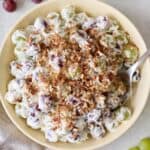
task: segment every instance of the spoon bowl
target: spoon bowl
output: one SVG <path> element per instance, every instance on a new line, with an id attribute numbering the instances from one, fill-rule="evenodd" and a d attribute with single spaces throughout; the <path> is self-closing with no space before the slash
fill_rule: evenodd
<path id="1" fill-rule="evenodd" d="M 150 51 L 148 50 L 132 65 L 129 69 L 125 69 L 124 67 L 122 68 L 118 71 L 118 75 L 122 80 L 126 86 L 126 91 L 125 95 L 121 98 L 126 99 L 130 99 L 130 96 L 131 98 L 133 94 L 132 93 L 132 88 L 133 78 L 134 74 L 136 71 L 144 62 L 150 55 Z"/>

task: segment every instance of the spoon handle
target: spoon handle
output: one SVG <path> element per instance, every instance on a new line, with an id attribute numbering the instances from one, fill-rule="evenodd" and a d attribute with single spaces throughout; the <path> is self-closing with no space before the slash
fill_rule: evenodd
<path id="1" fill-rule="evenodd" d="M 138 60 L 138 61 L 131 66 L 129 70 L 129 71 L 131 74 L 135 72 L 138 67 L 150 56 L 150 50 L 147 50 Z"/>

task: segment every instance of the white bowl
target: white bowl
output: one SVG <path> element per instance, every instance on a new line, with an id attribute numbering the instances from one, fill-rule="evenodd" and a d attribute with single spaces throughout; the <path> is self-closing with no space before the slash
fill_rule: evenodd
<path id="1" fill-rule="evenodd" d="M 44 137 L 43 133 L 38 130 L 32 129 L 26 125 L 25 120 L 21 118 L 16 115 L 14 110 L 14 106 L 8 103 L 4 98 L 4 96 L 7 90 L 7 86 L 8 82 L 11 78 L 9 71 L 9 63 L 14 57 L 13 52 L 14 46 L 11 41 L 11 36 L 13 32 L 17 29 L 23 28 L 32 23 L 37 16 L 43 16 L 47 14 L 51 11 L 59 11 L 67 5 L 72 4 L 76 6 L 77 8 L 90 14 L 94 16 L 102 15 L 106 15 L 115 17 L 121 24 L 126 31 L 130 34 L 131 38 L 136 44 L 140 50 L 140 55 L 146 51 L 146 47 L 142 37 L 134 25 L 121 13 L 115 9 L 108 5 L 98 1 L 94 0 L 52 0 L 45 2 L 30 11 L 20 19 L 17 22 L 11 29 L 9 33 L 7 34 L 5 39 L 1 47 L 0 60 L 0 94 L 2 104 L 5 110 L 9 117 L 12 121 L 18 128 L 23 133 L 28 137 L 34 141 L 44 146 L 48 147 L 52 149 L 63 150 L 76 150 L 74 149 L 83 150 L 89 150 L 101 147 L 113 141 L 119 137 L 129 129 L 135 122 L 143 110 L 146 103 L 149 92 L 150 86 L 150 65 L 149 61 L 146 61 L 142 68 L 141 75 L 141 79 L 139 83 L 135 94 L 132 100 L 131 99 L 131 104 L 133 109 L 133 113 L 131 118 L 120 126 L 116 131 L 107 135 L 103 138 L 97 140 L 93 139 L 90 139 L 80 144 L 74 144 L 58 142 L 56 143 L 51 143 L 47 141 Z"/>

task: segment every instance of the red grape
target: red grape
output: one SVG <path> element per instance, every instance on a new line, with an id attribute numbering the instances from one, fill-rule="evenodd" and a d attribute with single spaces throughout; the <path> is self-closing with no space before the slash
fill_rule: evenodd
<path id="1" fill-rule="evenodd" d="M 31 0 L 35 3 L 39 3 L 43 1 L 42 0 Z"/>
<path id="2" fill-rule="evenodd" d="M 17 7 L 17 5 L 15 0 L 4 0 L 3 5 L 3 7 L 6 11 L 11 12 L 15 11 Z"/>

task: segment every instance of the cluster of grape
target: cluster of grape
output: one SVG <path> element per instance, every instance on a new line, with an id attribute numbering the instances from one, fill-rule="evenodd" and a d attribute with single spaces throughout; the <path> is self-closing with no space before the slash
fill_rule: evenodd
<path id="1" fill-rule="evenodd" d="M 11 12 L 15 11 L 17 7 L 17 1 L 15 0 L 3 0 L 3 7 L 6 11 Z M 32 0 L 32 2 L 37 3 L 39 3 L 43 1 L 44 0 Z"/>

